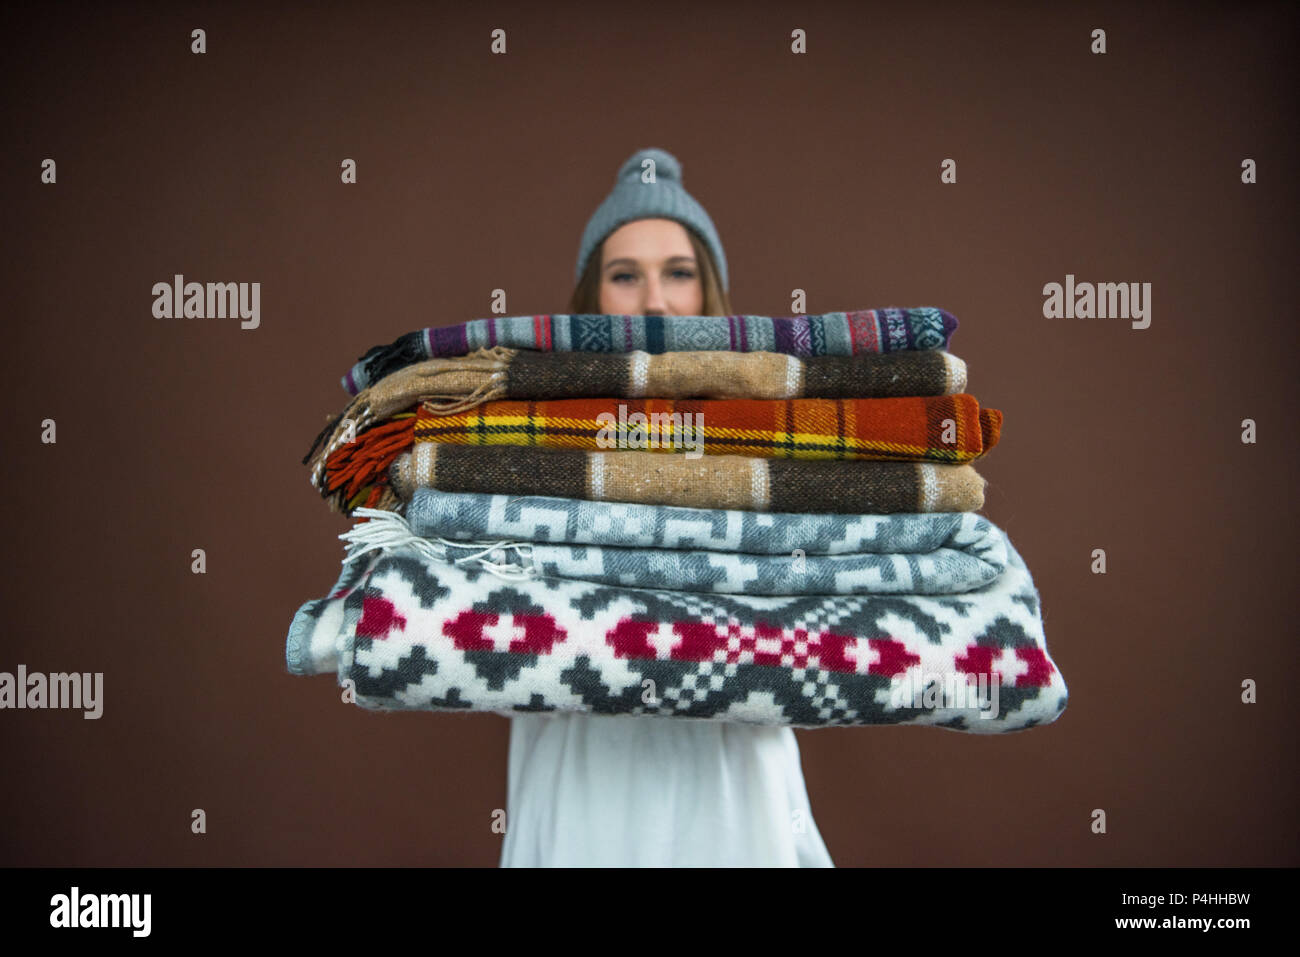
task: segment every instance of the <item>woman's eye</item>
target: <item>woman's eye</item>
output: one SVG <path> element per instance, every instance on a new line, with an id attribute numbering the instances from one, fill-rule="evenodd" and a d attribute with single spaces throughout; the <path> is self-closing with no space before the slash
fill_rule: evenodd
<path id="1" fill-rule="evenodd" d="M 684 280 L 690 280 L 695 278 L 696 273 L 689 269 L 676 269 L 671 274 L 673 277 Z M 637 275 L 630 273 L 623 272 L 610 275 L 611 282 L 620 282 L 624 280 L 635 280 Z"/>

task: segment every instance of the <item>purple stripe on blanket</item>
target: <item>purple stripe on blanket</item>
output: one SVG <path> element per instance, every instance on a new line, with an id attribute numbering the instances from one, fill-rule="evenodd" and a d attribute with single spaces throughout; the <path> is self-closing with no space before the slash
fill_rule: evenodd
<path id="1" fill-rule="evenodd" d="M 467 333 L 467 323 L 458 325 L 432 328 L 427 330 L 430 340 L 430 356 L 434 358 L 451 357 L 469 354 L 469 347 Z"/>
<path id="2" fill-rule="evenodd" d="M 796 354 L 794 350 L 798 348 L 797 331 L 800 325 L 796 322 L 774 324 L 774 340 L 777 351 L 787 354 Z"/>

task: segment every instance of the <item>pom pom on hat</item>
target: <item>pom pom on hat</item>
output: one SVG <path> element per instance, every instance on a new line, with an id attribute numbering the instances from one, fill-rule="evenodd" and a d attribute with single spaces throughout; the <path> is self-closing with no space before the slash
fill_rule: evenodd
<path id="1" fill-rule="evenodd" d="M 656 179 L 671 179 L 680 185 L 682 181 L 682 170 L 680 162 L 671 154 L 659 148 L 649 148 L 633 154 L 621 167 L 615 181 L 616 185 L 626 179 L 640 183 L 644 168 L 644 160 L 653 159 Z"/>

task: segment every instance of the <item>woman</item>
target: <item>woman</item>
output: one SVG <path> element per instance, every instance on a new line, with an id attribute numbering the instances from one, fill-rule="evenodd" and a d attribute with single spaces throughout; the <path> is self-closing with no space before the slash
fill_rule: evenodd
<path id="1" fill-rule="evenodd" d="M 797 741 L 792 729 L 659 717 L 559 714 L 512 717 L 508 765 L 508 807 L 500 866 L 834 866 L 813 820 L 802 775 Z M 660 149 L 638 150 L 620 169 L 614 190 L 589 220 L 580 247 L 571 313 L 702 315 L 730 315 L 725 256 L 711 219 L 682 186 L 677 159 Z M 642 182 L 648 176 L 646 159 L 653 160 L 654 182 Z"/>

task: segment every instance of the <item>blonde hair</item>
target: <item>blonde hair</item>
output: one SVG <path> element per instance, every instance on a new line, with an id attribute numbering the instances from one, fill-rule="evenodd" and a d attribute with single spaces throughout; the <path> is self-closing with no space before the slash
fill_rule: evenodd
<path id="1" fill-rule="evenodd" d="M 722 287 L 717 268 L 712 256 L 703 242 L 688 227 L 686 231 L 698 266 L 703 293 L 702 315 L 713 316 L 732 315 L 732 310 L 728 294 Z M 601 314 L 600 303 L 601 269 L 604 244 L 603 240 L 589 258 L 581 278 L 575 287 L 570 300 L 569 310 L 571 314 Z"/>

